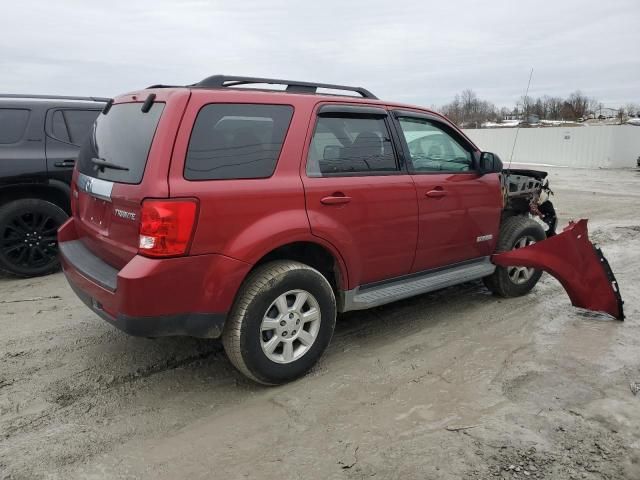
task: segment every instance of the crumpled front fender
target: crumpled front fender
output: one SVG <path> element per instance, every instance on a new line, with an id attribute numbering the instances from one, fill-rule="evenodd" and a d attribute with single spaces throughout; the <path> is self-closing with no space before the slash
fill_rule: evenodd
<path id="1" fill-rule="evenodd" d="M 624 320 L 623 303 L 616 279 L 602 251 L 591 243 L 588 237 L 587 220 L 583 219 L 576 222 L 570 222 L 563 232 L 531 246 L 495 254 L 490 258 L 494 264 L 502 267 L 515 266 L 531 267 L 546 271 L 559 280 L 567 292 L 573 305 L 590 310 L 605 312 L 620 320 Z"/>

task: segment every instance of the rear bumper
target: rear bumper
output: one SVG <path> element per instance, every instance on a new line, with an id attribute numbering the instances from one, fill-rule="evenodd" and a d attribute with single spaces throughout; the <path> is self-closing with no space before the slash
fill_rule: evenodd
<path id="1" fill-rule="evenodd" d="M 136 255 L 122 269 L 118 270 L 107 264 L 89 250 L 75 234 L 73 219 L 69 219 L 59 230 L 60 257 L 64 273 L 72 289 L 87 306 L 107 322 L 132 335 L 150 337 L 185 335 L 206 338 L 216 338 L 221 335 L 225 320 L 237 291 L 252 265 L 221 255 L 204 255 L 163 259 L 152 259 Z"/>
<path id="2" fill-rule="evenodd" d="M 132 317 L 122 313 L 112 316 L 103 309 L 100 303 L 80 289 L 76 284 L 69 280 L 69 284 L 80 300 L 105 321 L 128 334 L 133 336 L 148 337 L 177 336 L 188 336 L 204 338 L 216 338 L 220 337 L 226 318 L 226 314 L 214 313 L 195 313 L 148 317 Z"/>

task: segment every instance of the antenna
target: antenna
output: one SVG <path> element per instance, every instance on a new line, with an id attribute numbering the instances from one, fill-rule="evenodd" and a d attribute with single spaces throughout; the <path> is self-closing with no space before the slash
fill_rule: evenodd
<path id="1" fill-rule="evenodd" d="M 521 122 L 519 122 L 517 127 L 516 130 L 516 134 L 515 136 L 509 161 L 508 169 L 510 169 L 517 141 L 519 131 Z M 531 68 L 531 70 L 527 86 L 524 98 L 526 102 L 528 98 L 528 94 L 531 82 L 533 72 L 533 68 Z"/>

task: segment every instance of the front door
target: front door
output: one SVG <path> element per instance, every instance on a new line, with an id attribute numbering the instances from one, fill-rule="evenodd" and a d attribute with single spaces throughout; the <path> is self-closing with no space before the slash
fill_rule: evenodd
<path id="1" fill-rule="evenodd" d="M 306 168 L 302 175 L 306 198 L 306 205 L 312 233 L 332 243 L 342 254 L 347 265 L 349 278 L 349 288 L 407 274 L 413 262 L 417 238 L 417 210 L 415 186 L 407 172 L 400 166 L 391 138 L 386 110 L 382 108 L 344 106 L 344 111 L 332 103 L 328 108 L 319 110 L 315 129 L 308 152 Z"/>
<path id="2" fill-rule="evenodd" d="M 404 112 L 396 112 L 396 126 L 400 130 L 411 176 L 416 185 L 419 214 L 419 233 L 415 259 L 411 271 L 417 272 L 471 260 L 493 253 L 496 243 L 502 205 L 500 182 L 497 174 L 480 175 L 475 169 L 475 148 L 456 129 L 437 118 Z"/>

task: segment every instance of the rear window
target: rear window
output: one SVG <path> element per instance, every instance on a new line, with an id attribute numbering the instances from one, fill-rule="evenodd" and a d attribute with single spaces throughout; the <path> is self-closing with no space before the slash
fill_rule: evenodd
<path id="1" fill-rule="evenodd" d="M 201 109 L 196 119 L 191 136 L 185 164 L 184 177 L 189 180 L 244 179 L 251 178 L 266 178 L 273 174 L 293 112 L 293 107 L 284 105 L 240 104 L 210 104 Z"/>
<path id="2" fill-rule="evenodd" d="M 15 143 L 21 140 L 27 124 L 30 113 L 30 110 L 26 109 L 14 109 L 0 108 L 0 144 L 10 144 Z"/>
<path id="3" fill-rule="evenodd" d="M 101 113 L 96 120 L 91 141 L 84 143 L 79 155 L 79 171 L 90 176 L 120 183 L 138 184 L 142 180 L 150 147 L 161 115 L 164 108 L 164 103 L 156 102 L 147 113 L 141 111 L 142 103 L 130 103 L 113 105 L 106 115 Z M 124 170 L 100 167 L 92 162 L 92 157 L 128 169 Z"/>
<path id="4" fill-rule="evenodd" d="M 81 145 L 89 136 L 94 121 L 98 115 L 100 111 L 82 110 L 64 110 L 62 113 L 64 117 L 70 138 L 71 142 L 77 145 Z"/>
<path id="5" fill-rule="evenodd" d="M 58 140 L 68 143 L 72 143 L 76 145 L 82 145 L 89 137 L 93 123 L 100 112 L 99 110 L 76 110 L 66 109 L 64 110 L 56 110 L 51 117 L 50 130 L 51 136 Z"/>

